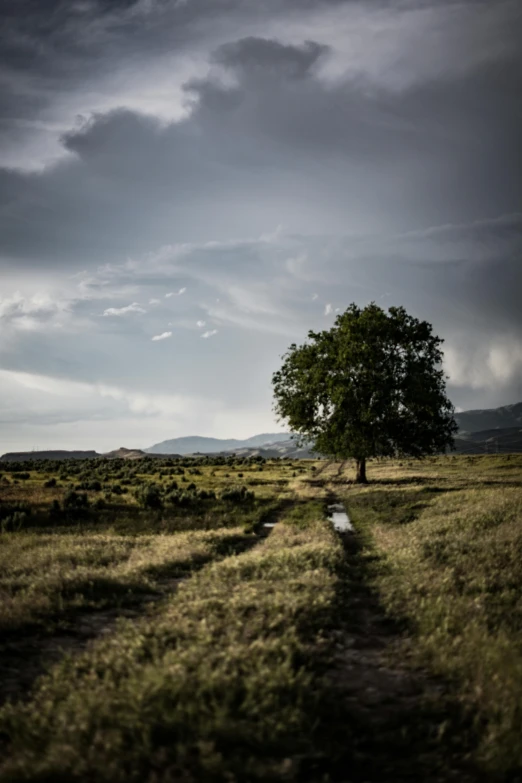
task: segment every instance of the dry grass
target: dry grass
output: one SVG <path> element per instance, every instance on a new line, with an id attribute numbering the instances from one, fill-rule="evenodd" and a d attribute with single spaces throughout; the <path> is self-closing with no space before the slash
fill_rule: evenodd
<path id="1" fill-rule="evenodd" d="M 63 783 L 74 781 L 204 781 L 319 780 L 310 769 L 329 775 L 331 757 L 346 761 L 360 739 L 365 755 L 356 780 L 367 780 L 363 768 L 376 746 L 341 703 L 335 713 L 323 677 L 333 639 L 342 660 L 343 639 L 350 631 L 350 611 L 359 617 L 357 631 L 362 640 L 372 587 L 389 614 L 406 631 L 401 649 L 389 648 L 390 668 L 410 662 L 442 677 L 473 720 L 480 743 L 475 757 L 490 780 L 514 780 L 522 771 L 522 457 L 449 457 L 423 461 L 370 462 L 368 488 L 352 484 L 353 465 L 329 462 L 207 467 L 185 477 L 199 488 L 216 490 L 243 484 L 256 490 L 256 501 L 242 506 L 213 502 L 191 509 L 138 510 L 132 492 L 110 500 L 108 509 L 58 528 L 44 515 L 52 499 L 61 498 L 67 487 L 43 488 L 44 476 L 0 487 L 3 501 L 34 504 L 45 523 L 0 535 L 0 629 L 13 635 L 39 623 L 48 626 L 84 611 L 120 604 L 156 589 L 163 578 L 189 576 L 174 596 L 163 600 L 138 621 L 123 621 L 113 633 L 84 653 L 64 659 L 38 685 L 27 703 L 7 706 L 0 712 L 0 734 L 7 744 L 0 780 Z M 363 546 L 348 557 L 324 517 L 324 503 L 333 493 L 345 500 Z M 261 521 L 283 519 L 266 540 L 255 537 Z M 134 476 L 133 480 L 165 484 L 172 479 L 157 472 Z M 424 720 L 430 733 L 429 715 L 416 710 L 406 732 Z M 318 740 L 318 730 L 331 737 L 331 746 Z M 383 709 L 395 714 L 381 693 Z M 116 465 L 109 483 L 118 481 Z"/>
<path id="2" fill-rule="evenodd" d="M 413 635 L 409 646 L 414 659 L 453 681 L 463 703 L 474 717 L 481 740 L 479 755 L 492 771 L 522 769 L 522 489 L 520 485 L 522 459 L 518 457 L 460 458 L 439 459 L 416 466 L 388 464 L 371 473 L 383 482 L 365 489 L 352 488 L 345 497 L 355 522 L 383 557 L 374 574 L 383 601 L 393 616 L 409 620 Z"/>
<path id="3" fill-rule="evenodd" d="M 129 536 L 89 533 L 51 534 L 17 533 L 0 535 L 0 630 L 3 634 L 17 632 L 37 624 L 48 625 L 77 610 L 95 609 L 131 601 L 141 593 L 153 592 L 161 578 L 179 578 L 215 558 L 224 556 L 240 544 L 247 544 L 249 539 L 242 528 L 230 528 L 219 531 L 179 533 L 171 535 Z"/>
<path id="4" fill-rule="evenodd" d="M 0 715 L 0 729 L 10 739 L 10 757 L 0 770 L 1 781 L 64 781 L 247 780 L 298 779 L 300 765 L 315 729 L 315 713 L 320 695 L 313 669 L 308 663 L 310 646 L 330 618 L 337 578 L 336 572 L 343 558 L 342 547 L 327 522 L 281 523 L 269 538 L 251 551 L 210 565 L 182 585 L 175 598 L 165 604 L 152 620 L 121 625 L 116 635 L 79 657 L 65 660 L 41 685 L 30 704 L 4 708 Z"/>

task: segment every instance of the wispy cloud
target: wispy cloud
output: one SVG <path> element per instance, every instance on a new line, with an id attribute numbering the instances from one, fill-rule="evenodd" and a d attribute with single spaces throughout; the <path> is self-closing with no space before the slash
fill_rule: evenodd
<path id="1" fill-rule="evenodd" d="M 149 299 L 149 304 L 152 305 L 156 305 L 160 304 L 160 300 L 156 298 L 153 298 Z"/>
<path id="2" fill-rule="evenodd" d="M 198 320 L 196 325 L 200 328 L 203 328 L 206 324 L 206 322 L 202 320 Z"/>
<path id="3" fill-rule="evenodd" d="M 179 296 L 185 293 L 187 289 L 185 288 L 187 287 L 182 287 L 177 291 L 169 292 L 165 294 L 165 298 L 170 298 L 174 296 Z"/>
<path id="4" fill-rule="evenodd" d="M 147 312 L 138 302 L 134 302 L 126 306 L 119 308 L 108 308 L 103 312 L 103 316 L 107 317 L 116 316 L 123 316 L 132 313 L 136 313 L 143 314 Z"/>
<path id="5" fill-rule="evenodd" d="M 209 338 L 215 335 L 219 331 L 216 329 L 212 329 L 214 330 L 209 330 L 205 332 L 202 334 L 201 335 L 202 338 Z"/>
<path id="6" fill-rule="evenodd" d="M 8 297 L 0 299 L 0 322 L 2 322 L 2 335 L 6 334 L 8 328 L 24 331 L 40 331 L 43 327 L 61 329 L 71 321 L 71 301 L 59 294 L 53 295 L 46 293 L 40 293 L 25 297 L 18 291 Z"/>
<path id="7" fill-rule="evenodd" d="M 332 304 L 328 303 L 327 303 L 325 307 L 324 314 L 326 316 L 332 314 L 333 310 Z"/>
<path id="8" fill-rule="evenodd" d="M 169 338 L 173 335 L 171 331 L 167 331 L 155 336 L 154 336 L 150 339 L 153 341 L 161 341 Z"/>

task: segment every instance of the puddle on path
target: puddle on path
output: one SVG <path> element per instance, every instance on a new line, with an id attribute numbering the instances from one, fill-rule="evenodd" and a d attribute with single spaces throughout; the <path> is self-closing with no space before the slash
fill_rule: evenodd
<path id="1" fill-rule="evenodd" d="M 327 519 L 333 524 L 335 530 L 340 533 L 355 532 L 344 506 L 340 503 L 336 503 L 328 505 L 328 515 Z M 273 522 L 268 523 L 264 523 L 262 527 L 262 534 L 268 535 L 277 523 Z"/>
<path id="2" fill-rule="evenodd" d="M 354 532 L 353 526 L 344 507 L 341 503 L 336 503 L 328 506 L 328 513 L 329 511 L 328 519 L 333 525 L 335 530 L 341 533 Z"/>

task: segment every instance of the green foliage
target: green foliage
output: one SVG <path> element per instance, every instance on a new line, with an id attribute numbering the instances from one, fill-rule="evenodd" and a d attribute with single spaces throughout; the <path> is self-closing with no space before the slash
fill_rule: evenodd
<path id="1" fill-rule="evenodd" d="M 89 506 L 89 501 L 88 496 L 84 493 L 79 493 L 74 490 L 70 490 L 65 494 L 63 502 L 64 509 L 74 510 L 83 509 L 87 509 Z"/>
<path id="2" fill-rule="evenodd" d="M 29 514 L 25 511 L 13 511 L 13 513 L 4 517 L 0 521 L 0 532 L 12 532 L 21 530 L 25 525 L 29 516 Z"/>
<path id="3" fill-rule="evenodd" d="M 417 457 L 440 452 L 452 445 L 457 426 L 453 418 L 453 407 L 445 394 L 445 380 L 442 368 L 441 339 L 433 335 L 431 325 L 408 315 L 403 307 L 392 307 L 386 312 L 373 303 L 362 309 L 353 304 L 339 316 L 330 330 L 319 332 L 309 331 L 308 342 L 300 346 L 292 345 L 284 358 L 283 367 L 273 375 L 276 412 L 304 439 L 312 441 L 315 449 L 321 453 L 343 459 L 354 458 L 361 464 L 363 475 L 366 458 L 405 455 Z"/>
<path id="4" fill-rule="evenodd" d="M 97 480 L 87 480 L 83 481 L 76 485 L 75 489 L 78 490 L 97 491 L 101 491 L 102 487 L 101 482 Z"/>
<path id="5" fill-rule="evenodd" d="M 141 505 L 145 508 L 154 509 L 161 509 L 163 506 L 163 499 L 160 490 L 156 484 L 145 484 L 138 488 L 136 494 L 136 498 Z"/>
<path id="6" fill-rule="evenodd" d="M 253 491 L 249 491 L 246 486 L 239 487 L 234 487 L 224 490 L 221 494 L 221 499 L 226 501 L 239 502 L 245 502 L 253 500 L 255 496 Z"/>

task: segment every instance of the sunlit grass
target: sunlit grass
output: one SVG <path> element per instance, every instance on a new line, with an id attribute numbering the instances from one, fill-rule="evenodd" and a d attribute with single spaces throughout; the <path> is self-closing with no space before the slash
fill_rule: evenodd
<path id="1" fill-rule="evenodd" d="M 0 631 L 4 633 L 22 630 L 25 626 L 46 625 L 74 611 L 99 608 L 131 601 L 139 594 L 154 591 L 159 579 L 181 577 L 216 557 L 225 555 L 242 541 L 247 543 L 248 537 L 242 528 L 231 528 L 218 531 L 177 533 L 173 535 L 127 536 L 88 533 L 53 535 L 22 533 L 0 535 Z"/>
<path id="2" fill-rule="evenodd" d="M 311 521 L 297 526 L 291 522 L 277 526 L 270 537 L 249 552 L 211 564 L 181 586 L 175 598 L 164 604 L 153 619 L 121 625 L 117 633 L 82 656 L 66 660 L 43 682 L 30 704 L 4 708 L 0 716 L 0 730 L 10 738 L 11 756 L 1 769 L 0 780 L 66 780 L 133 781 L 154 780 L 154 770 L 161 770 L 161 779 L 206 780 L 243 780 L 294 779 L 315 727 L 315 710 L 320 693 L 309 657 L 309 647 L 330 617 L 343 549 L 327 522 Z"/>

